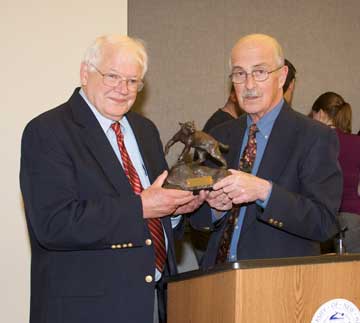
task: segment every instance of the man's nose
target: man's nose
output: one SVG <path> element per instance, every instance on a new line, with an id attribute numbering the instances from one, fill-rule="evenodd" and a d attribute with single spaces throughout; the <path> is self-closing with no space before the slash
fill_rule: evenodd
<path id="1" fill-rule="evenodd" d="M 116 87 L 114 88 L 118 91 L 123 94 L 128 94 L 129 91 L 128 86 L 128 81 L 125 79 L 120 79 Z"/>
<path id="2" fill-rule="evenodd" d="M 255 87 L 255 81 L 253 76 L 252 73 L 248 73 L 246 77 L 245 85 L 247 89 L 251 89 Z"/>

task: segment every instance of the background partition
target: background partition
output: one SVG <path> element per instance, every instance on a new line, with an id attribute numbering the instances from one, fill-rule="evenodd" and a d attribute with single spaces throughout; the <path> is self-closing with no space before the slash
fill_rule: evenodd
<path id="1" fill-rule="evenodd" d="M 137 106 L 158 125 L 164 144 L 177 129 L 177 121 L 195 120 L 200 129 L 213 112 L 224 104 L 228 94 L 228 62 L 230 50 L 237 39 L 246 34 L 257 32 L 270 34 L 277 38 L 284 47 L 285 55 L 296 66 L 298 80 L 293 105 L 295 109 L 307 114 L 317 96 L 326 91 L 331 90 L 339 93 L 352 104 L 354 111 L 353 132 L 358 131 L 360 127 L 360 66 L 358 62 L 360 55 L 360 44 L 358 40 L 360 33 L 360 2 L 356 0 L 339 1 L 333 0 L 310 1 L 280 0 L 267 1 L 261 0 L 246 1 L 242 0 L 203 0 L 199 1 L 185 0 L 179 1 L 157 0 L 135 0 L 128 3 L 128 35 L 137 36 L 145 40 L 150 54 L 150 63 L 144 91 L 142 95 L 142 104 Z M 180 144 L 170 152 L 169 162 L 173 161 L 177 151 L 182 148 Z"/>
<path id="2" fill-rule="evenodd" d="M 128 2 L 128 34 L 141 38 L 146 42 L 150 57 L 149 68 L 144 89 L 140 94 L 136 109 L 154 121 L 158 126 L 164 145 L 179 128 L 178 121 L 194 120 L 200 130 L 212 112 L 224 105 L 229 93 L 228 66 L 230 51 L 235 42 L 242 36 L 251 33 L 267 33 L 277 38 L 284 48 L 285 55 L 297 68 L 297 81 L 293 104 L 294 109 L 307 114 L 316 98 L 325 91 L 335 91 L 342 95 L 353 106 L 353 132 L 357 132 L 360 128 L 360 67 L 358 63 L 360 55 L 360 0 L 339 1 L 335 0 L 312 1 L 308 0 L 274 0 L 270 1 L 260 0 L 247 1 L 243 0 L 137 0 Z M 192 256 L 181 260 L 180 264 L 185 263 L 181 270 L 197 268 L 193 257 L 188 251 L 190 246 L 185 243 L 185 254 Z M 168 158 L 169 165 L 173 165 L 183 145 L 177 143 L 170 151 Z"/>

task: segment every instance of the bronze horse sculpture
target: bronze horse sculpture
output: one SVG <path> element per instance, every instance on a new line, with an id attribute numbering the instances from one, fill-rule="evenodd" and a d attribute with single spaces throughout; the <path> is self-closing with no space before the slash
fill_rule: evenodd
<path id="1" fill-rule="evenodd" d="M 207 155 L 209 155 L 221 164 L 222 168 L 227 168 L 226 160 L 222 156 L 220 150 L 227 151 L 229 146 L 223 144 L 214 139 L 214 138 L 205 132 L 196 130 L 195 126 L 194 121 L 189 121 L 184 123 L 179 123 L 180 129 L 168 142 L 165 147 L 165 155 L 169 152 L 170 147 L 177 142 L 182 142 L 185 146 L 183 150 L 178 159 L 179 163 L 180 162 L 184 161 L 185 156 L 187 156 L 191 148 L 194 148 L 198 156 L 198 160 L 195 162 L 199 164 L 205 161 Z"/>

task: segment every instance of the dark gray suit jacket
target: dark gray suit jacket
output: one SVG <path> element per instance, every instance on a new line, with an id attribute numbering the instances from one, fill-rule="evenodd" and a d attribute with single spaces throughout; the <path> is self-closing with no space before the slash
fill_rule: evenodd
<path id="1" fill-rule="evenodd" d="M 335 131 L 291 109 L 285 102 L 274 125 L 258 171 L 257 176 L 272 181 L 273 185 L 271 196 L 265 210 L 253 203 L 248 205 L 238 245 L 237 253 L 238 259 L 272 258 L 316 255 L 320 253 L 320 241 L 324 241 L 336 234 L 336 227 L 335 216 L 339 207 L 342 190 L 342 175 L 337 161 L 338 153 L 338 142 Z M 227 122 L 213 129 L 211 134 L 222 143 L 230 145 L 230 151 L 225 155 L 229 168 L 237 169 L 240 156 L 240 150 L 246 128 L 246 115 L 242 115 L 239 119 Z M 210 239 L 207 251 L 203 260 L 203 266 L 208 267 L 214 265 L 220 239 L 229 213 L 217 223 L 212 224 L 210 208 L 205 204 L 197 213 L 190 218 L 191 224 L 196 228 L 211 227 L 214 231 Z"/>
<path id="2" fill-rule="evenodd" d="M 22 142 L 21 172 L 20 177 L 32 250 L 31 287 L 31 323 L 86 323 L 152 322 L 155 282 L 146 282 L 145 277 L 150 275 L 154 278 L 155 265 L 153 245 L 144 243 L 151 236 L 143 218 L 141 198 L 134 194 L 127 178 L 109 142 L 95 117 L 76 89 L 68 102 L 37 117 L 28 124 L 24 132 Z M 134 132 L 151 182 L 167 167 L 158 131 L 152 122 L 130 111 L 126 116 Z M 168 239 L 168 262 L 166 268 L 167 273 L 176 273 L 172 231 L 169 217 L 161 219 Z"/>

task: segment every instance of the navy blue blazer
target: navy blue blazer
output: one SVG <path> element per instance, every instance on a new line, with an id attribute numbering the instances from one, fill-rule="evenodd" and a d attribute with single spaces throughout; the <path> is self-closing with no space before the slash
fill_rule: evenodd
<path id="1" fill-rule="evenodd" d="M 149 282 L 149 275 L 154 279 L 155 261 L 153 245 L 149 243 L 150 233 L 143 218 L 141 198 L 134 194 L 126 176 L 107 138 L 95 117 L 76 89 L 68 102 L 33 119 L 26 127 L 23 134 L 20 178 L 32 251 L 31 276 L 31 323 L 86 323 L 153 322 L 153 313 L 155 281 Z M 126 116 L 134 132 L 151 182 L 167 167 L 158 131 L 151 121 L 130 111 Z M 169 217 L 164 217 L 162 221 L 169 242 L 166 274 L 176 274 L 172 229 Z"/>
<path id="2" fill-rule="evenodd" d="M 243 224 L 237 250 L 237 259 L 275 258 L 316 255 L 320 254 L 320 242 L 331 238 L 337 230 L 335 217 L 339 208 L 342 190 L 342 175 L 337 160 L 339 147 L 336 133 L 329 128 L 291 109 L 285 102 L 275 122 L 256 176 L 272 181 L 273 185 L 271 196 L 265 210 L 253 203 L 248 205 Z M 210 133 L 219 141 L 230 146 L 229 152 L 224 155 L 228 163 L 229 168 L 237 169 L 240 156 L 240 150 L 246 128 L 246 114 L 237 119 L 226 123 L 214 128 Z M 197 228 L 209 227 L 213 230 L 203 262 L 204 268 L 214 265 L 219 244 L 229 212 L 223 219 L 214 224 L 211 221 L 210 209 L 207 204 L 201 207 L 197 213 L 190 218 L 191 225 Z"/>

